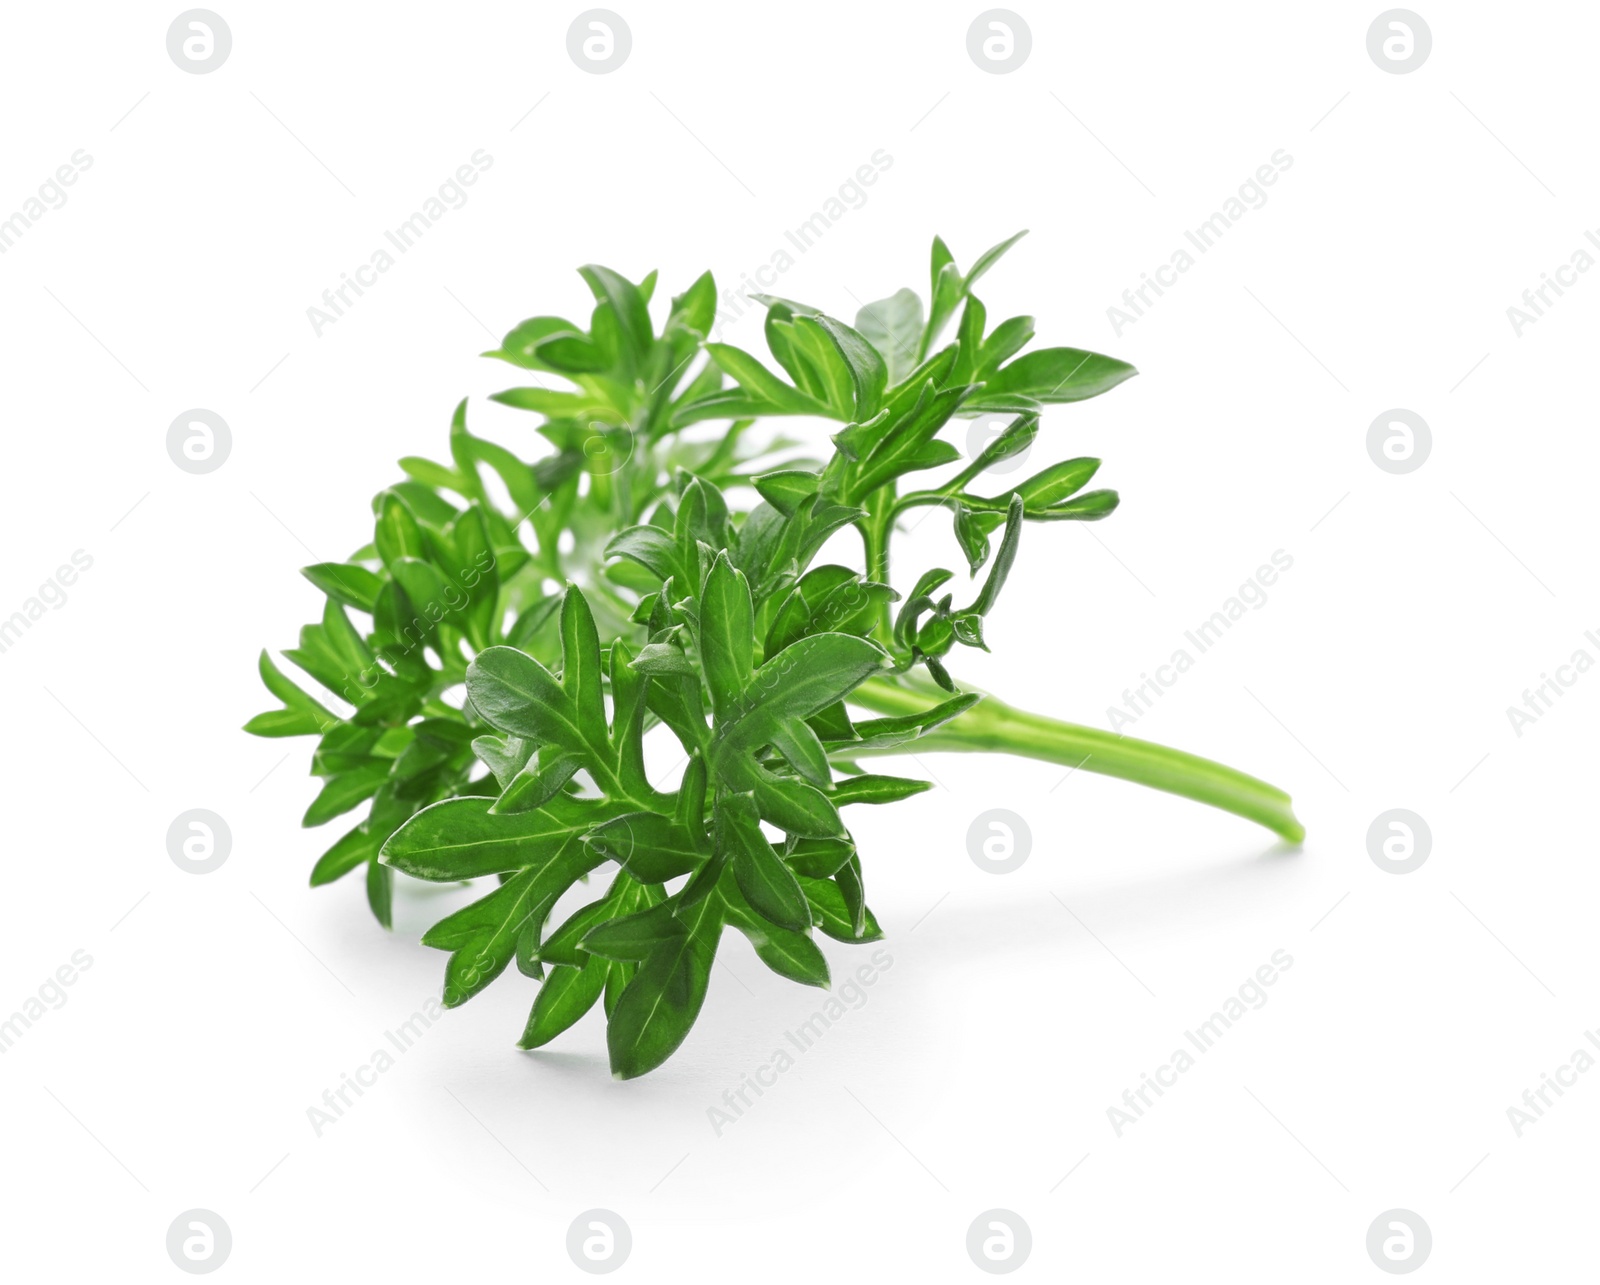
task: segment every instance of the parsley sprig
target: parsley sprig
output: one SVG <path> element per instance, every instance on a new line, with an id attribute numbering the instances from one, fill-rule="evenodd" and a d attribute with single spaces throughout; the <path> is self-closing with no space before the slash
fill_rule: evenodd
<path id="1" fill-rule="evenodd" d="M 404 458 L 405 477 L 373 500 L 374 538 L 345 561 L 306 568 L 327 605 L 285 656 L 327 693 L 308 693 L 262 652 L 261 677 L 282 705 L 246 725 L 261 736 L 316 735 L 312 772 L 324 782 L 303 820 L 318 826 L 367 804 L 366 814 L 315 863 L 314 886 L 363 868 L 373 913 L 390 925 L 394 872 L 445 883 L 494 876 L 493 890 L 430 928 L 422 942 L 448 952 L 443 1000 L 452 1007 L 479 993 L 512 965 L 541 982 L 520 1044 L 537 1048 L 603 1003 L 612 1072 L 626 1079 L 659 1067 L 683 1042 L 701 1009 L 723 929 L 738 929 L 776 973 L 825 988 L 829 969 L 813 933 L 855 943 L 879 939 L 846 810 L 901 802 L 929 783 L 863 770 L 862 760 L 906 748 L 1016 753 L 1120 777 L 1233 811 L 1294 842 L 1304 834 L 1283 792 L 1242 773 L 1178 751 L 1025 712 L 958 684 L 948 666 L 958 647 L 981 648 L 1027 523 L 1100 520 L 1117 508 L 1116 492 L 1088 489 L 1099 460 L 1063 460 L 994 495 L 981 484 L 986 470 L 1034 444 L 1045 408 L 1103 394 L 1136 372 L 1116 359 L 1069 347 L 1031 349 L 1032 318 L 990 322 L 972 287 L 1017 239 L 1011 237 L 962 272 L 936 237 L 929 304 L 909 289 L 861 309 L 853 326 L 795 301 L 766 296 L 765 343 L 781 374 L 739 347 L 710 341 L 717 295 L 709 272 L 671 301 L 659 333 L 650 314 L 656 274 L 636 284 L 601 266 L 580 269 L 596 301 L 587 327 L 550 315 L 523 321 L 490 356 L 569 385 L 511 387 L 493 400 L 536 413 L 550 450 L 531 461 L 468 430 L 464 401 L 451 421 L 449 462 Z M 922 568 L 904 597 L 891 587 L 891 542 L 905 513 L 932 505 L 950 511 L 960 560 L 981 585 L 959 606 L 946 567 Z M 978 456 L 946 481 L 903 491 L 915 475 L 959 463 L 962 454 L 942 433 L 965 416 L 1012 416 Z M 838 421 L 826 459 L 802 458 L 795 443 L 749 433 L 759 421 L 792 414 Z M 676 739 L 685 762 L 676 790 L 660 790 L 645 768 L 644 738 L 658 726 Z M 816 562 L 830 536 L 853 526 L 863 543 L 861 567 Z M 552 926 L 556 903 L 598 869 L 611 872 L 595 897 Z M 685 430 L 708 421 L 727 425 L 711 439 Z"/>

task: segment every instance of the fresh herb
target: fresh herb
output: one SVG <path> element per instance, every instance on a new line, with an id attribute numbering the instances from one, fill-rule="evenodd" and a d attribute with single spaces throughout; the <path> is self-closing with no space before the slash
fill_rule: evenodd
<path id="1" fill-rule="evenodd" d="M 701 1009 L 723 929 L 740 930 L 771 969 L 804 984 L 829 985 L 815 930 L 846 943 L 879 939 L 845 812 L 858 805 L 899 803 L 929 783 L 864 771 L 863 759 L 917 748 L 1015 753 L 1132 780 L 1235 812 L 1294 842 L 1304 835 L 1283 792 L 1237 771 L 1164 747 L 1019 711 L 958 684 L 948 668 L 957 647 L 980 648 L 1027 522 L 1100 520 L 1117 507 L 1115 491 L 1087 490 L 1100 462 L 1066 459 L 995 495 L 981 488 L 984 471 L 1034 443 L 1045 407 L 1103 394 L 1136 372 L 1122 361 L 1068 347 L 1030 350 L 1032 318 L 990 323 L 972 288 L 1016 237 L 960 271 L 942 240 L 934 240 L 930 304 L 908 289 L 860 310 L 854 327 L 792 300 L 766 297 L 765 341 L 782 374 L 738 347 L 709 341 L 717 295 L 709 272 L 672 300 L 659 334 L 649 314 L 656 274 L 636 284 L 601 266 L 580 270 L 596 301 L 587 329 L 557 316 L 523 321 L 490 356 L 571 385 L 513 387 L 493 399 L 537 413 L 551 450 L 533 463 L 468 431 L 464 401 L 451 422 L 449 462 L 404 458 L 405 478 L 374 499 L 374 539 L 345 561 L 305 569 L 327 604 L 286 657 L 348 708 L 336 713 L 261 655 L 261 677 L 283 705 L 246 725 L 259 736 L 317 735 L 312 771 L 324 782 L 304 821 L 318 826 L 368 803 L 367 814 L 315 863 L 313 885 L 363 869 L 373 913 L 390 925 L 394 872 L 449 883 L 494 875 L 493 890 L 430 928 L 423 943 L 447 951 L 444 1003 L 464 1003 L 509 967 L 542 980 L 520 1045 L 537 1048 L 603 1003 L 613 1074 L 631 1078 L 657 1067 L 681 1045 Z M 890 587 L 890 546 L 901 516 L 924 505 L 949 510 L 964 569 L 982 582 L 958 603 L 949 568 L 924 569 L 903 596 Z M 911 490 L 911 476 L 958 463 L 963 456 L 941 433 L 963 416 L 1009 413 L 1010 424 L 950 479 Z M 756 421 L 791 414 L 840 421 L 826 460 L 798 457 L 795 443 L 752 436 Z M 676 737 L 686 761 L 676 790 L 661 791 L 646 772 L 643 740 L 657 726 Z M 612 868 L 607 887 L 556 925 L 547 922 L 561 897 L 601 867 Z M 815 562 L 828 537 L 849 526 L 860 532 L 863 568 Z M 706 420 L 729 425 L 708 441 L 683 431 Z M 738 509 L 727 496 L 754 488 L 756 503 Z"/>

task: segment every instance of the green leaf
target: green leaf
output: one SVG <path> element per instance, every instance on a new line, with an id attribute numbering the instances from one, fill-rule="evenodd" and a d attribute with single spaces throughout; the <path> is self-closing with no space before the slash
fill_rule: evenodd
<path id="1" fill-rule="evenodd" d="M 499 349 L 483 354 L 529 369 L 548 370 L 535 356 L 538 343 L 553 334 L 578 332 L 578 328 L 571 322 L 559 317 L 542 316 L 527 319 L 506 334 Z"/>
<path id="2" fill-rule="evenodd" d="M 675 907 L 671 901 L 664 901 L 646 910 L 610 919 L 591 929 L 581 938 L 580 947 L 583 952 L 615 960 L 631 962 L 642 961 L 661 946 L 680 940 L 688 932 L 685 923 L 674 913 Z"/>
<path id="3" fill-rule="evenodd" d="M 592 929 L 614 917 L 617 913 L 618 890 L 624 882 L 616 879 L 607 895 L 578 909 L 544 939 L 539 952 L 542 962 L 553 966 L 582 967 L 590 956 L 580 948 L 581 939 Z"/>
<path id="4" fill-rule="evenodd" d="M 616 408 L 605 397 L 586 392 L 565 392 L 539 387 L 520 387 L 510 389 L 491 395 L 490 400 L 519 409 L 524 409 L 555 417 L 579 419 L 616 413 Z"/>
<path id="5" fill-rule="evenodd" d="M 591 832 L 586 840 L 596 854 L 621 865 L 632 878 L 642 883 L 661 883 L 693 872 L 710 856 L 709 842 L 689 828 L 655 812 L 631 812 L 606 821 Z"/>
<path id="6" fill-rule="evenodd" d="M 306 827 L 318 826 L 353 809 L 375 793 L 388 777 L 391 765 L 386 760 L 380 760 L 369 765 L 336 775 L 327 781 L 304 815 L 302 825 Z"/>
<path id="7" fill-rule="evenodd" d="M 1112 489 L 1087 492 L 1035 514 L 1029 515 L 1050 520 L 1096 520 L 1106 517 L 1118 507 L 1119 501 L 1118 493 Z"/>
<path id="8" fill-rule="evenodd" d="M 912 290 L 902 289 L 888 298 L 867 304 L 857 312 L 854 328 L 877 349 L 886 363 L 889 386 L 897 386 L 914 367 L 924 322 L 922 299 Z"/>
<path id="9" fill-rule="evenodd" d="M 971 287 L 1014 245 L 1028 233 L 1024 229 L 982 253 L 977 259 L 965 277 L 963 285 L 964 292 L 970 292 Z"/>
<path id="10" fill-rule="evenodd" d="M 801 877 L 799 882 L 814 913 L 816 925 L 827 935 L 843 942 L 858 943 L 882 940 L 883 933 L 871 911 L 863 907 L 860 930 L 858 932 L 856 916 L 837 884 L 832 880 L 809 879 Z"/>
<path id="11" fill-rule="evenodd" d="M 302 574 L 320 590 L 338 602 L 371 613 L 381 584 L 379 577 L 367 568 L 350 563 L 329 563 L 316 564 L 302 569 Z"/>
<path id="12" fill-rule="evenodd" d="M 753 798 L 747 795 L 728 795 L 717 801 L 716 813 L 719 842 L 732 852 L 731 864 L 738 887 L 753 909 L 773 924 L 796 931 L 804 931 L 810 927 L 811 921 L 804 895 L 792 872 L 783 864 L 760 829 L 757 810 Z"/>
<path id="13" fill-rule="evenodd" d="M 793 835 L 816 838 L 831 838 L 844 833 L 843 823 L 833 803 L 815 786 L 803 780 L 775 776 L 755 767 L 747 774 L 724 773 L 730 788 L 750 790 L 754 795 L 762 819 Z"/>
<path id="14" fill-rule="evenodd" d="M 517 950 L 519 938 L 527 931 L 535 938 L 556 900 L 598 861 L 582 844 L 571 843 L 515 874 L 493 892 L 434 925 L 422 938 L 423 945 L 452 951 L 447 965 L 443 999 L 446 1007 L 455 1007 L 479 992 L 503 971 Z"/>
<path id="15" fill-rule="evenodd" d="M 260 653 L 258 665 L 260 676 L 270 692 L 284 702 L 284 708 L 254 716 L 242 730 L 255 735 L 270 737 L 317 734 L 339 722 L 338 718 L 284 675 L 264 648 Z"/>
<path id="16" fill-rule="evenodd" d="M 816 473 L 800 470 L 782 470 L 755 477 L 752 482 L 760 495 L 786 517 L 792 517 L 800 503 L 817 492 L 819 477 Z"/>
<path id="17" fill-rule="evenodd" d="M 443 800 L 419 811 L 389 837 L 381 852 L 384 862 L 415 878 L 437 881 L 453 881 L 520 870 L 566 855 L 582 852 L 580 859 L 596 865 L 604 858 L 588 852 L 577 840 L 584 832 L 618 812 L 618 805 L 558 794 L 542 807 L 529 811 L 497 815 L 489 810 L 493 801 L 485 797 L 459 797 Z"/>
<path id="18" fill-rule="evenodd" d="M 1059 462 L 1030 477 L 1015 488 L 1015 493 L 1021 496 L 1028 509 L 1033 510 L 1046 508 L 1077 493 L 1091 480 L 1100 467 L 1100 460 L 1091 458 L 1078 458 Z"/>
<path id="19" fill-rule="evenodd" d="M 856 852 L 853 842 L 847 839 L 799 839 L 791 841 L 782 856 L 784 860 L 797 875 L 815 879 L 831 878 Z"/>
<path id="20" fill-rule="evenodd" d="M 1014 562 L 1024 520 L 1024 504 L 1021 496 L 1013 494 L 1007 516 L 1005 532 L 993 566 L 980 594 L 969 610 L 980 617 L 986 615 L 993 606 Z"/>
<path id="21" fill-rule="evenodd" d="M 369 905 L 375 917 L 384 928 L 392 928 L 393 873 L 390 868 L 380 863 L 375 856 L 367 863 L 367 875 L 366 888 Z"/>
<path id="22" fill-rule="evenodd" d="M 375 531 L 375 543 L 379 556 L 392 572 L 395 562 L 403 558 L 421 558 L 424 553 L 421 533 L 416 521 L 404 502 L 395 491 L 391 490 L 380 497 L 379 513 Z"/>
<path id="23" fill-rule="evenodd" d="M 576 586 L 568 585 L 563 603 L 561 625 L 563 659 L 562 688 L 575 711 L 579 726 L 592 735 L 605 736 L 604 678 L 598 633 L 592 613 L 584 596 Z"/>
<path id="24" fill-rule="evenodd" d="M 429 634 L 451 613 L 449 603 L 454 596 L 433 564 L 416 557 L 405 556 L 395 559 L 389 566 L 395 582 L 403 591 L 414 612 L 410 625 Z"/>
<path id="25" fill-rule="evenodd" d="M 669 318 L 669 326 L 675 322 L 703 337 L 709 334 L 715 319 L 716 303 L 716 286 L 711 272 L 707 271 L 697 278 L 685 292 L 673 298 Z"/>
<path id="26" fill-rule="evenodd" d="M 1014 419 L 998 434 L 987 443 L 971 466 L 971 472 L 976 475 L 1004 460 L 1020 454 L 1032 445 L 1036 437 L 1039 425 L 1038 414 L 1025 414 Z"/>
<path id="27" fill-rule="evenodd" d="M 310 884 L 314 887 L 333 882 L 376 857 L 387 835 L 373 832 L 364 821 L 344 835 L 317 860 L 310 877 Z"/>
<path id="28" fill-rule="evenodd" d="M 815 731 L 806 722 L 792 721 L 777 724 L 773 730 L 772 745 L 798 774 L 817 786 L 826 787 L 831 783 L 831 773 L 825 749 Z"/>
<path id="29" fill-rule="evenodd" d="M 982 388 L 967 405 L 968 410 L 1001 406 L 1001 399 L 1007 395 L 1020 396 L 1047 403 L 1066 403 L 1087 399 L 1108 391 L 1138 373 L 1134 367 L 1119 360 L 1079 349 L 1062 347 L 1035 350 L 1020 357 L 990 375 Z"/>
<path id="30" fill-rule="evenodd" d="M 824 332 L 846 367 L 850 378 L 852 396 L 843 404 L 844 418 L 858 421 L 870 419 L 881 407 L 887 380 L 887 366 L 884 358 L 872 344 L 856 330 L 833 318 L 819 313 L 815 318 L 798 318 L 796 324 L 814 326 Z"/>
<path id="31" fill-rule="evenodd" d="M 597 956 L 589 958 L 581 968 L 554 968 L 540 987 L 518 1046 L 526 1050 L 542 1046 L 572 1026 L 593 1007 L 603 991 L 611 962 Z"/>
<path id="32" fill-rule="evenodd" d="M 958 327 L 955 347 L 957 351 L 956 358 L 952 365 L 949 382 L 963 385 L 972 383 L 977 364 L 986 318 L 986 309 L 976 297 L 968 296 Z"/>
<path id="33" fill-rule="evenodd" d="M 770 371 L 756 358 L 734 346 L 720 343 L 706 343 L 705 348 L 722 370 L 729 374 L 768 414 L 807 414 L 834 417 L 832 407 L 785 383 Z"/>
<path id="34" fill-rule="evenodd" d="M 641 361 L 653 342 L 653 333 L 645 299 L 638 287 L 610 269 L 597 265 L 587 265 L 578 269 L 597 300 L 609 305 L 615 315 L 625 339 L 636 361 Z"/>
<path id="35" fill-rule="evenodd" d="M 720 719 L 728 716 L 750 682 L 753 671 L 753 610 L 749 588 L 744 576 L 733 567 L 725 551 L 719 552 L 706 579 L 701 598 L 699 630 L 700 656 L 715 715 Z"/>
<path id="36" fill-rule="evenodd" d="M 964 288 L 961 275 L 946 244 L 935 235 L 931 255 L 931 289 L 929 314 L 919 351 L 919 360 L 925 356 L 959 303 Z"/>
<path id="37" fill-rule="evenodd" d="M 684 929 L 680 938 L 660 943 L 642 963 L 622 993 L 609 1020 L 607 1041 L 612 1074 L 622 1080 L 636 1077 L 658 1067 L 681 1045 L 698 1015 L 705 998 L 724 915 L 723 899 L 714 892 L 678 918 Z"/>
<path id="38" fill-rule="evenodd" d="M 637 657 L 632 662 L 632 666 L 640 675 L 660 677 L 679 676 L 698 678 L 699 672 L 691 658 L 675 643 L 651 643 L 644 646 Z"/>
<path id="39" fill-rule="evenodd" d="M 582 764 L 582 756 L 550 746 L 543 746 L 503 788 L 502 792 L 491 806 L 490 813 L 495 816 L 534 810 L 545 805 L 570 781 Z"/>
<path id="40" fill-rule="evenodd" d="M 983 699 L 982 693 L 966 693 L 916 713 L 856 722 L 855 729 L 859 739 L 851 741 L 831 741 L 826 745 L 830 752 L 845 752 L 887 748 L 906 743 L 952 720 Z"/>
<path id="41" fill-rule="evenodd" d="M 522 772 L 536 752 L 536 744 L 518 737 L 486 734 L 474 738 L 471 744 L 474 753 L 489 768 L 503 790 Z"/>
<path id="42" fill-rule="evenodd" d="M 663 581 L 684 575 L 678 559 L 678 547 L 671 534 L 656 527 L 642 525 L 627 528 L 612 538 L 605 548 L 606 557 L 619 556 L 629 558 L 645 567 Z"/>
<path id="43" fill-rule="evenodd" d="M 978 359 L 977 378 L 986 378 L 1004 362 L 1032 341 L 1035 331 L 1034 318 L 1027 316 L 1018 316 L 1006 320 L 995 328 L 984 341 Z"/>
<path id="44" fill-rule="evenodd" d="M 578 711 L 567 693 L 545 667 L 528 654 L 507 646 L 494 646 L 479 653 L 466 672 L 467 693 L 478 713 L 495 728 L 544 744 L 553 744 L 584 755 L 589 749 L 578 725 Z"/>
<path id="45" fill-rule="evenodd" d="M 736 888 L 724 890 L 727 922 L 738 929 L 747 937 L 760 959 L 779 975 L 802 984 L 827 988 L 831 983 L 826 959 L 807 931 L 797 931 L 779 927 L 763 917 L 755 913 Z"/>
<path id="46" fill-rule="evenodd" d="M 859 853 L 852 853 L 849 859 L 834 875 L 834 883 L 839 889 L 852 930 L 858 939 L 865 934 L 867 914 Z"/>
<path id="47" fill-rule="evenodd" d="M 897 802 L 932 789 L 932 781 L 875 774 L 862 774 L 845 778 L 838 783 L 831 796 L 835 804 L 840 806 L 853 803 L 885 804 Z"/>
<path id="48" fill-rule="evenodd" d="M 954 507 L 954 533 L 968 562 L 969 574 L 975 576 L 987 560 L 990 552 L 988 538 L 991 529 L 984 520 L 990 515 L 980 514 L 963 504 L 957 503 Z"/>
<path id="49" fill-rule="evenodd" d="M 723 755 L 744 752 L 770 740 L 774 726 L 785 719 L 804 719 L 842 698 L 886 663 L 882 651 L 866 640 L 839 633 L 824 633 L 801 639 L 768 660 L 757 670 L 732 716 L 723 721 L 716 736 Z"/>
<path id="50" fill-rule="evenodd" d="M 606 980 L 603 1004 L 605 1016 L 609 1021 L 623 992 L 637 970 L 638 964 L 631 962 L 611 961 Z"/>

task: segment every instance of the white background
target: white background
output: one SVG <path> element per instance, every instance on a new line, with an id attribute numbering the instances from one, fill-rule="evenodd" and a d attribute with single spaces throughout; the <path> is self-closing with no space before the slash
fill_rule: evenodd
<path id="1" fill-rule="evenodd" d="M 0 218 L 83 148 L 93 166 L 0 260 L 6 473 L 0 615 L 10 615 L 78 548 L 94 565 L 0 660 L 7 807 L 0 1016 L 20 1006 L 79 948 L 94 964 L 0 1060 L 4 1268 L 10 1280 L 178 1280 L 163 1239 L 179 1211 L 216 1210 L 235 1239 L 218 1279 L 583 1279 L 564 1251 L 567 1224 L 592 1206 L 621 1213 L 635 1237 L 624 1279 L 982 1279 L 963 1247 L 973 1217 L 999 1206 L 1030 1224 L 1029 1279 L 1381 1280 L 1364 1240 L 1380 1211 L 1414 1209 L 1434 1233 L 1424 1278 L 1534 1280 L 1589 1261 L 1600 1072 L 1586 1075 L 1518 1138 L 1506 1114 L 1596 1026 L 1592 724 L 1600 677 L 1586 676 L 1519 738 L 1505 712 L 1600 627 L 1593 587 L 1593 361 L 1600 274 L 1589 273 L 1519 339 L 1505 313 L 1597 228 L 1593 5 L 1427 5 L 1434 51 L 1414 74 L 1385 74 L 1365 49 L 1378 4 L 1025 6 L 1033 54 L 1014 74 L 986 75 L 965 51 L 978 4 L 633 4 L 627 65 L 586 75 L 565 50 L 576 6 L 217 4 L 234 40 L 220 71 L 185 75 L 164 47 L 177 6 L 17 7 L 0 50 Z M 290 646 L 321 600 L 296 570 L 368 539 L 367 503 L 407 453 L 443 457 L 449 412 L 467 394 L 475 428 L 534 454 L 533 417 L 484 403 L 517 373 L 475 355 L 525 315 L 587 310 L 579 263 L 661 273 L 661 301 L 706 267 L 736 285 L 880 148 L 893 165 L 784 277 L 781 291 L 851 318 L 858 303 L 926 282 L 927 242 L 939 231 L 962 263 L 1021 226 L 1033 230 L 980 288 L 991 318 L 1034 313 L 1042 341 L 1109 351 L 1143 372 L 1108 398 L 1048 412 L 1036 457 L 1099 454 L 1124 507 L 1100 527 L 1030 527 L 989 642 L 959 673 L 1025 706 L 1103 727 L 1107 711 L 1279 548 L 1294 569 L 1139 722 L 1136 733 L 1239 765 L 1291 790 L 1310 837 L 1297 852 L 1241 819 L 1116 782 L 1026 761 L 926 756 L 941 789 L 854 820 L 892 965 L 853 1012 L 719 1138 L 706 1113 L 815 1009 L 818 995 L 773 977 L 731 933 L 702 1018 L 680 1055 L 640 1082 L 610 1080 L 598 1013 L 539 1055 L 513 1048 L 536 987 L 514 973 L 448 1016 L 319 1139 L 305 1113 L 437 989 L 444 958 L 416 938 L 459 895 L 402 882 L 392 935 L 373 924 L 356 879 L 310 891 L 307 870 L 340 827 L 303 832 L 308 743 L 250 739 L 237 728 L 271 702 L 254 675 L 258 648 Z M 1224 1040 L 1120 1138 L 1106 1112 L 1279 948 L 1295 964 Z M 494 159 L 469 196 L 320 338 L 305 314 L 479 148 Z M 1293 168 L 1155 307 L 1118 337 L 1106 312 L 1280 148 Z M 167 425 L 191 406 L 222 414 L 234 444 L 220 471 L 192 477 L 167 458 Z M 1421 870 L 1395 877 L 1368 859 L 1367 825 L 1394 806 L 1425 816 L 1435 844 Z M 1367 425 L 1391 406 L 1420 413 L 1435 443 L 1421 470 L 1393 477 L 1367 457 Z M 199 806 L 227 819 L 233 854 L 203 878 L 177 870 L 164 847 L 170 820 Z M 990 807 L 1025 817 L 1034 851 L 1019 872 L 996 878 L 968 859 L 966 827 Z M 910 539 L 906 567 L 955 558 L 943 518 Z M 826 945 L 841 980 L 865 951 Z M 754 318 L 723 337 L 760 350 Z"/>

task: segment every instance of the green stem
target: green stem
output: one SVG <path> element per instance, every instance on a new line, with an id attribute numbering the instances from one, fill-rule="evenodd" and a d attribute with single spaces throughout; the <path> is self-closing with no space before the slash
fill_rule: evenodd
<path id="1" fill-rule="evenodd" d="M 1259 823 L 1292 844 L 1301 842 L 1306 831 L 1293 813 L 1290 796 L 1270 784 L 1233 769 L 1181 751 L 1110 732 L 1064 722 L 1017 709 L 987 694 L 978 705 L 914 742 L 917 750 L 1009 753 L 1119 778 L 1202 802 Z M 928 684 L 874 677 L 856 689 L 847 700 L 868 710 L 887 715 L 917 714 L 948 697 Z M 905 752 L 899 747 L 869 752 L 886 753 Z"/>
<path id="2" fill-rule="evenodd" d="M 888 483 L 866 499 L 867 516 L 855 523 L 863 538 L 866 580 L 884 584 L 890 584 L 889 542 L 895 515 L 895 484 Z M 884 648 L 893 650 L 892 618 L 888 601 L 882 604 L 873 632 L 875 638 Z"/>

